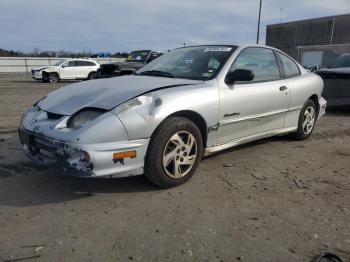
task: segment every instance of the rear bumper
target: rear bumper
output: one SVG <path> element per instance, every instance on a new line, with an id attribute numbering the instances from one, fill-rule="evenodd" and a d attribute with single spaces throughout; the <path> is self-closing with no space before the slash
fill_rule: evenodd
<path id="1" fill-rule="evenodd" d="M 84 145 L 76 145 L 44 137 L 26 130 L 19 129 L 20 138 L 24 153 L 28 157 L 34 162 L 40 165 L 53 167 L 61 169 L 70 175 L 84 177 L 123 177 L 143 174 L 144 160 L 146 153 L 149 139 L 145 139 L 115 142 L 111 143 L 103 143 Z M 136 157 L 132 158 L 114 159 L 112 154 L 126 151 L 136 151 Z"/>

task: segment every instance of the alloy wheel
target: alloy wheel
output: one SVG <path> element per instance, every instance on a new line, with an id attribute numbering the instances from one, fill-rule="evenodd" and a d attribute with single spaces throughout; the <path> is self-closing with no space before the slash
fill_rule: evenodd
<path id="1" fill-rule="evenodd" d="M 315 109 L 311 106 L 310 106 L 305 110 L 304 114 L 304 118 L 302 126 L 304 134 L 306 135 L 310 134 L 313 128 L 315 121 Z"/>
<path id="2" fill-rule="evenodd" d="M 54 74 L 50 74 L 48 78 L 49 82 L 50 83 L 54 83 L 58 82 L 58 77 Z"/>
<path id="3" fill-rule="evenodd" d="M 178 179 L 185 176 L 192 168 L 195 163 L 197 156 L 197 142 L 194 136 L 190 132 L 186 131 L 179 131 L 171 136 L 166 145 L 163 152 L 162 162 L 164 170 L 167 175 L 172 178 Z"/>

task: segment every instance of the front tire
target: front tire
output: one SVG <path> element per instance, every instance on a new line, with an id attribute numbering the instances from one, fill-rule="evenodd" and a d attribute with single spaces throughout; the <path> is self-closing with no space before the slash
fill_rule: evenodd
<path id="1" fill-rule="evenodd" d="M 48 83 L 55 83 L 59 82 L 59 77 L 57 73 L 49 73 L 47 79 Z"/>
<path id="2" fill-rule="evenodd" d="M 186 118 L 180 117 L 172 117 L 165 120 L 157 129 L 151 139 L 150 142 L 145 160 L 145 175 L 151 182 L 163 188 L 168 188 L 180 185 L 184 183 L 192 177 L 200 162 L 203 152 L 203 143 L 201 133 L 195 123 Z"/>
<path id="3" fill-rule="evenodd" d="M 48 76 L 42 76 L 42 82 L 45 83 L 49 83 L 48 78 Z"/>
<path id="4" fill-rule="evenodd" d="M 301 140 L 299 141 L 305 140 L 310 136 L 314 128 L 316 121 L 317 116 L 317 112 L 315 103 L 311 100 L 309 99 L 304 105 L 300 112 L 298 123 L 298 127 L 297 132 L 293 133 L 293 137 L 297 140 Z"/>

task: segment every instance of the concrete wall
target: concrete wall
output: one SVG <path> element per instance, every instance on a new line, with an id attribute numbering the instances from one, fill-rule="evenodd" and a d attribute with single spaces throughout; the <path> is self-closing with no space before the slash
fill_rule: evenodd
<path id="1" fill-rule="evenodd" d="M 267 25 L 266 44 L 280 49 L 282 50 L 296 59 L 299 59 L 298 54 L 298 46 L 334 45 L 343 44 L 350 44 L 350 35 L 349 31 L 350 25 L 350 14 L 334 16 L 332 16 L 286 23 Z"/>
<path id="2" fill-rule="evenodd" d="M 30 72 L 32 68 L 36 68 L 46 66 L 52 65 L 61 60 L 68 59 L 70 58 L 55 58 L 21 57 L 0 57 L 0 73 L 28 73 Z M 101 64 L 105 63 L 121 61 L 123 61 L 126 59 L 118 58 L 95 58 L 91 60 L 94 60 Z"/>

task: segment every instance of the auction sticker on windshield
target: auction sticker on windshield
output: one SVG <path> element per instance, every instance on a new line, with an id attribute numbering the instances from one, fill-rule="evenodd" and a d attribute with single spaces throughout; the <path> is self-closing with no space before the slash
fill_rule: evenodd
<path id="1" fill-rule="evenodd" d="M 228 47 L 209 47 L 211 48 L 207 48 L 203 51 L 206 52 L 228 52 L 232 50 L 232 48 Z"/>

